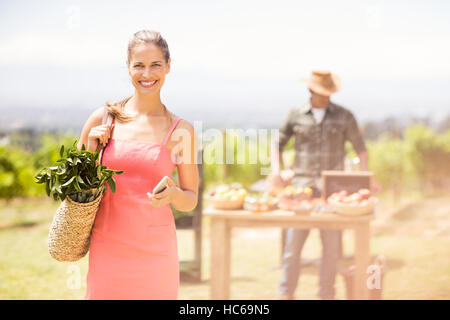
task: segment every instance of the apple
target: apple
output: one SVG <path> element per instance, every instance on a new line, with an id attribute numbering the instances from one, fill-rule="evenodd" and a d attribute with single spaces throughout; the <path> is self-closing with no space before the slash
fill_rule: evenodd
<path id="1" fill-rule="evenodd" d="M 368 199 L 371 195 L 371 193 L 369 189 L 363 188 L 365 189 L 360 189 L 358 192 L 361 196 L 362 199 Z"/>
<path id="2" fill-rule="evenodd" d="M 237 195 L 241 197 L 245 197 L 247 194 L 246 190 L 244 189 L 240 189 L 237 191 Z"/>
<path id="3" fill-rule="evenodd" d="M 231 200 L 232 196 L 232 194 L 226 193 L 223 197 L 222 199 L 225 200 Z"/>
<path id="4" fill-rule="evenodd" d="M 345 190 L 343 190 L 339 192 L 339 195 L 343 196 L 347 196 L 350 194 Z"/>
<path id="5" fill-rule="evenodd" d="M 362 200 L 362 198 L 360 194 L 358 193 L 354 193 L 350 195 L 351 196 L 346 197 L 352 201 L 358 202 Z"/>
<path id="6" fill-rule="evenodd" d="M 355 201 L 353 200 L 349 197 L 347 197 L 345 198 L 340 201 L 342 203 L 349 204 Z"/>

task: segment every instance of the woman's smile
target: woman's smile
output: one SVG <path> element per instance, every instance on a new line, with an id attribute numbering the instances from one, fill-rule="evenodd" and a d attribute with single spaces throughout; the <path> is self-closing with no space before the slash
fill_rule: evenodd
<path id="1" fill-rule="evenodd" d="M 138 81 L 139 84 L 144 88 L 150 88 L 154 86 L 157 82 L 159 80 L 156 80 L 152 81 Z"/>

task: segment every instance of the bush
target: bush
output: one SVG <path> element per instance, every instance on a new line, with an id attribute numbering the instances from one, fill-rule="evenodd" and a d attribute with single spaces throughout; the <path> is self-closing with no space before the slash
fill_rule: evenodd
<path id="1" fill-rule="evenodd" d="M 430 128 L 422 125 L 414 125 L 407 128 L 404 135 L 407 152 L 413 168 L 417 180 L 420 184 L 422 191 L 427 191 L 432 192 L 441 191 L 449 186 L 450 166 L 450 130 L 440 135 Z"/>
<path id="2" fill-rule="evenodd" d="M 450 129 L 440 134 L 425 125 L 412 125 L 407 128 L 402 139 L 393 138 L 386 134 L 382 135 L 376 140 L 367 142 L 369 157 L 369 169 L 374 172 L 375 177 L 386 190 L 392 190 L 397 193 L 420 186 L 422 191 L 441 192 L 450 189 L 450 133 Z M 0 146 L 0 198 L 9 199 L 18 196 L 25 196 L 32 197 L 45 195 L 45 187 L 34 184 L 34 176 L 38 170 L 53 164 L 58 160 L 60 146 L 70 147 L 75 138 L 71 133 L 60 137 L 49 133 L 34 137 L 39 143 L 32 143 L 40 147 L 33 153 L 15 146 Z M 203 174 L 205 191 L 216 184 L 238 182 L 247 188 L 257 181 L 266 177 L 261 174 L 261 168 L 267 168 L 271 165 L 261 163 L 258 155 L 257 164 L 248 164 L 249 156 L 258 152 L 258 144 L 254 141 L 246 141 L 244 150 L 238 154 L 238 147 L 236 139 L 233 146 L 231 142 L 237 137 L 237 131 L 231 131 L 227 137 L 229 144 L 225 145 L 229 154 L 233 156 L 234 163 L 227 165 L 203 160 Z M 213 150 L 225 149 L 218 136 L 204 146 L 204 153 L 214 156 Z M 286 145 L 284 151 L 290 151 L 286 155 L 291 161 L 293 156 L 293 138 Z M 356 156 L 350 144 L 346 143 L 347 156 Z M 245 160 L 243 164 L 238 164 L 238 159 Z M 269 152 L 268 144 L 263 151 Z"/>
<path id="3" fill-rule="evenodd" d="M 16 147 L 6 146 L 0 146 L 0 197 L 9 200 L 15 197 L 34 197 L 42 193 L 43 191 L 42 187 L 37 186 L 33 183 L 34 169 L 32 162 L 32 157 L 31 153 L 23 151 Z"/>
<path id="4" fill-rule="evenodd" d="M 394 193 L 394 197 L 397 201 L 405 184 L 412 181 L 410 165 L 407 155 L 405 144 L 402 140 L 389 138 L 391 137 L 386 133 L 381 135 L 377 141 L 367 141 L 367 146 L 369 157 L 369 170 L 373 172 L 375 178 L 382 186 L 386 190 L 392 190 Z"/>
<path id="5" fill-rule="evenodd" d="M 229 130 L 226 135 L 218 136 L 204 146 L 203 172 L 205 185 L 205 190 L 219 184 L 238 182 L 247 188 L 259 180 L 265 178 L 261 174 L 261 168 L 270 168 L 270 163 L 263 163 L 264 157 L 269 157 L 269 143 L 262 143 L 261 140 L 254 140 L 246 138 L 243 140 L 243 133 L 236 130 Z M 220 158 L 215 152 L 223 152 L 223 154 Z M 231 163 L 227 164 L 227 154 Z M 267 137 L 269 142 L 271 137 Z"/>

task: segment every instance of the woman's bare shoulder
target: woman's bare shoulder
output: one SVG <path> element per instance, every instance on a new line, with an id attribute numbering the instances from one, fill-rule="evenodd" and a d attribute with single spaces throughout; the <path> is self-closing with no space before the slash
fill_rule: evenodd
<path id="1" fill-rule="evenodd" d="M 85 123 L 82 130 L 79 141 L 78 145 L 78 149 L 81 150 L 81 145 L 83 144 L 87 145 L 88 143 L 88 136 L 91 129 L 102 124 L 103 115 L 104 111 L 104 107 L 100 107 L 91 113 L 91 114 Z"/>
<path id="2" fill-rule="evenodd" d="M 182 119 L 180 119 L 180 120 L 176 125 L 171 135 L 171 140 L 170 138 L 168 142 L 168 146 L 171 150 L 177 143 L 179 142 L 177 142 L 180 137 L 189 137 L 193 138 L 195 135 L 195 131 L 193 125 L 186 120 Z M 180 118 L 174 115 L 173 115 L 172 119 L 172 123 L 178 118 Z"/>
<path id="3" fill-rule="evenodd" d="M 192 124 L 186 120 L 185 120 L 181 118 L 176 127 L 176 129 L 184 129 L 190 131 L 194 131 L 194 128 Z M 180 117 L 175 117 L 178 118 Z"/>
<path id="4" fill-rule="evenodd" d="M 92 112 L 86 121 L 84 125 L 84 127 L 85 129 L 90 128 L 88 129 L 101 125 L 102 123 L 104 112 L 104 107 L 100 107 L 98 108 Z"/>
<path id="5" fill-rule="evenodd" d="M 97 127 L 97 125 L 101 125 L 103 119 L 104 111 L 105 107 L 103 106 L 98 108 L 92 112 L 88 120 L 89 120 L 95 124 Z"/>

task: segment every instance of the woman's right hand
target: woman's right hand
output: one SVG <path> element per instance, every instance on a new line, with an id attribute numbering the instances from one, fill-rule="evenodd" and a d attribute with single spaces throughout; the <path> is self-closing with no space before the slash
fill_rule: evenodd
<path id="1" fill-rule="evenodd" d="M 114 126 L 114 124 L 111 125 L 103 124 L 102 125 L 91 128 L 91 129 L 88 136 L 88 145 L 87 149 L 90 151 L 95 152 L 97 148 L 99 143 L 103 146 L 105 146 L 109 139 L 111 134 L 111 132 Z"/>

